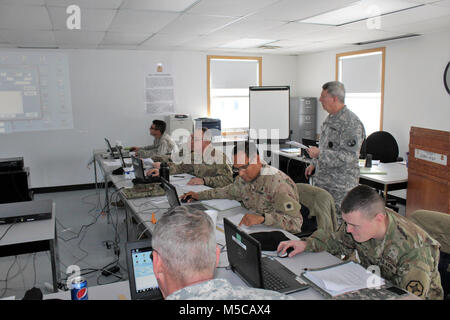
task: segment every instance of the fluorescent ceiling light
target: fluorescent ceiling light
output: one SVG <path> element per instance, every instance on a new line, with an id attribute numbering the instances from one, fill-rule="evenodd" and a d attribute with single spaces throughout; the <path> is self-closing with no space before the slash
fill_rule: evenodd
<path id="1" fill-rule="evenodd" d="M 301 20 L 298 22 L 306 23 L 326 25 L 339 26 L 358 21 L 392 13 L 409 9 L 421 6 L 423 6 L 423 4 L 412 3 L 404 0 L 360 0 L 349 6 L 339 9 L 327 12 L 316 16 Z"/>
<path id="2" fill-rule="evenodd" d="M 220 46 L 222 48 L 232 48 L 236 49 L 251 48 L 256 47 L 270 43 L 274 42 L 277 40 L 263 39 L 257 39 L 243 38 L 245 39 L 236 40 Z"/>

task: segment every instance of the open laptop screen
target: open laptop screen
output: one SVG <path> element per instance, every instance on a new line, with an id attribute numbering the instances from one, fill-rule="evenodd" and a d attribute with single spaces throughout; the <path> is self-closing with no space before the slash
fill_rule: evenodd
<path id="1" fill-rule="evenodd" d="M 139 179 L 145 180 L 143 164 L 141 159 L 133 156 L 131 156 L 132 164 L 134 169 L 135 177 Z"/>
<path id="2" fill-rule="evenodd" d="M 131 299 L 147 299 L 160 298 L 161 295 L 156 277 L 153 270 L 153 262 L 151 257 L 152 249 L 150 240 L 141 240 L 143 241 L 131 242 L 126 242 L 127 260 L 129 276 Z"/>
<path id="3" fill-rule="evenodd" d="M 235 271 L 247 282 L 253 287 L 258 288 L 263 288 L 262 278 L 260 266 L 261 260 L 261 251 L 259 242 L 241 230 L 226 218 L 224 218 L 224 227 L 228 258 L 231 268 Z"/>
<path id="4" fill-rule="evenodd" d="M 169 183 L 163 178 L 161 178 L 162 185 L 166 193 L 169 204 L 171 208 L 178 206 L 182 205 L 181 204 L 175 187 Z"/>
<path id="5" fill-rule="evenodd" d="M 111 156 L 114 157 L 114 155 L 113 148 L 112 148 L 110 143 L 108 139 L 106 138 L 104 138 L 104 139 L 106 143 Z"/>

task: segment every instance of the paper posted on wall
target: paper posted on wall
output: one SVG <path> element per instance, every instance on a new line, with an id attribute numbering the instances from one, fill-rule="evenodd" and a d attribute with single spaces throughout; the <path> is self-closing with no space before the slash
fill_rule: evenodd
<path id="1" fill-rule="evenodd" d="M 174 84 L 173 77 L 169 74 L 148 74 L 146 78 L 146 83 L 145 87 L 146 95 L 146 109 L 147 113 L 157 114 L 164 113 L 170 113 L 174 112 Z"/>

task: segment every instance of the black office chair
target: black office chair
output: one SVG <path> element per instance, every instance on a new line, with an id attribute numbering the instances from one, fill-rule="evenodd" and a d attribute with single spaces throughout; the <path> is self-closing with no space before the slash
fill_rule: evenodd
<path id="1" fill-rule="evenodd" d="M 389 132 L 383 131 L 376 131 L 368 136 L 363 142 L 361 147 L 360 158 L 365 159 L 367 154 L 372 154 L 372 160 L 380 160 L 380 162 L 387 163 L 401 161 L 403 161 L 403 157 L 399 157 L 399 150 L 397 142 L 393 136 Z"/>
<path id="2" fill-rule="evenodd" d="M 360 158 L 365 159 L 367 154 L 372 154 L 372 160 L 379 160 L 383 163 L 388 163 L 400 161 L 403 161 L 403 157 L 399 157 L 399 150 L 398 145 L 396 140 L 389 132 L 383 131 L 376 131 L 369 135 L 363 142 L 360 152 Z M 386 206 L 398 212 L 400 210 L 396 205 L 396 200 L 388 197 L 386 204 Z"/>

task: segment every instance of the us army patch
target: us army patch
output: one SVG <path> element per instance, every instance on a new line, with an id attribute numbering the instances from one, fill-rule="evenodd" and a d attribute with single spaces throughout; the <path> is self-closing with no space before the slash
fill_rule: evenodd
<path id="1" fill-rule="evenodd" d="M 418 296 L 422 296 L 424 288 L 420 281 L 419 281 L 414 280 L 409 282 L 406 288 L 407 290 L 408 291 Z"/>
<path id="2" fill-rule="evenodd" d="M 289 201 L 284 203 L 284 207 L 285 211 L 290 211 L 294 209 L 294 205 L 292 201 Z"/>

